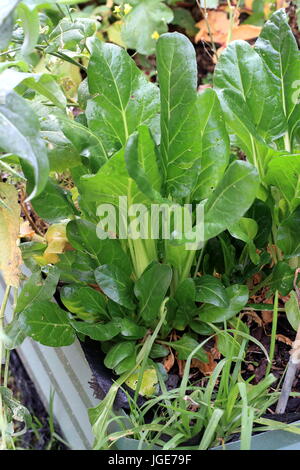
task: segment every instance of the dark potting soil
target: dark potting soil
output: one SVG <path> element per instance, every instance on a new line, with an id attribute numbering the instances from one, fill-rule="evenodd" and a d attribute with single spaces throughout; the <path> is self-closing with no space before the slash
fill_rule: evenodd
<path id="1" fill-rule="evenodd" d="M 15 398 L 21 402 L 28 410 L 32 416 L 33 424 L 32 428 L 27 430 L 24 434 L 20 436 L 15 444 L 17 448 L 37 450 L 69 450 L 65 445 L 56 439 L 51 439 L 51 433 L 49 423 L 50 417 L 41 400 L 33 383 L 27 373 L 17 353 L 12 350 L 10 362 L 10 372 L 9 387 L 12 391 Z M 59 436 L 63 436 L 59 427 L 54 421 L 54 431 Z M 23 424 L 21 424 L 19 429 L 23 429 Z"/>

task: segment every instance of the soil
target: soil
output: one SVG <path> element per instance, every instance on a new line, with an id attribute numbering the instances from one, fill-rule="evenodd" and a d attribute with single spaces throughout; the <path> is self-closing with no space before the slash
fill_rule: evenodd
<path id="1" fill-rule="evenodd" d="M 51 433 L 49 423 L 50 418 L 41 400 L 33 383 L 27 373 L 18 355 L 15 351 L 11 351 L 10 368 L 10 372 L 9 387 L 12 391 L 15 398 L 21 402 L 28 410 L 32 416 L 33 424 L 32 428 L 18 438 L 17 442 L 15 444 L 17 448 L 29 450 L 29 449 L 40 450 L 69 450 L 63 443 L 51 438 Z M 57 435 L 62 436 L 61 431 L 57 423 L 54 423 L 54 430 Z"/>

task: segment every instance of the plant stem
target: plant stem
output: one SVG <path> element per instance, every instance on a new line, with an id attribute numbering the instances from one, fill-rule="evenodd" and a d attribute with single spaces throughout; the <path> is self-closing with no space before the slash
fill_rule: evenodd
<path id="1" fill-rule="evenodd" d="M 201 12 L 205 22 L 207 29 L 211 42 L 213 51 L 217 60 L 218 58 L 216 46 L 214 41 L 213 36 L 210 25 L 208 20 L 208 16 L 207 9 L 206 0 L 204 0 L 204 10 L 201 6 L 200 0 L 196 0 L 196 2 Z"/>
<path id="2" fill-rule="evenodd" d="M 0 56 L 9 55 L 11 53 L 16 52 L 22 49 L 20 48 L 22 47 L 16 47 L 18 48 L 11 49 L 4 52 L 0 53 Z"/>
<path id="3" fill-rule="evenodd" d="M 291 152 L 291 144 L 289 134 L 287 131 L 284 136 L 285 151 L 286 149 L 289 152 Z"/>
<path id="4" fill-rule="evenodd" d="M 2 362 L 4 349 L 3 340 L 4 333 L 3 329 L 4 321 L 4 317 L 9 297 L 11 287 L 7 285 L 5 292 L 2 304 L 0 310 L 0 386 L 2 381 Z M 6 440 L 6 430 L 7 422 L 6 415 L 3 404 L 1 391 L 0 394 L 0 416 L 1 438 L 1 449 L 7 449 Z M 4 387 L 5 385 L 5 376 L 4 378 Z"/>
<path id="5" fill-rule="evenodd" d="M 203 259 L 207 242 L 206 241 L 203 245 L 200 255 L 198 258 L 197 263 L 194 274 L 194 276 L 192 277 L 196 278 L 199 271 L 200 266 Z"/>
<path id="6" fill-rule="evenodd" d="M 270 361 L 267 367 L 266 371 L 266 375 L 267 377 L 270 373 L 272 365 L 272 362 L 274 358 L 275 349 L 276 337 L 277 328 L 278 316 L 278 291 L 276 290 L 274 302 L 273 318 L 272 327 L 271 339 L 269 357 L 270 357 Z"/>
<path id="7" fill-rule="evenodd" d="M 299 324 L 296 337 L 293 346 L 288 364 L 287 370 L 283 384 L 280 396 L 277 404 L 276 411 L 277 414 L 282 414 L 285 412 L 288 401 L 292 388 L 295 377 L 300 365 L 299 357 L 300 339 L 300 326 Z M 297 286 L 297 281 L 300 270 L 298 267 L 295 272 L 294 283 L 294 288 L 297 296 L 298 304 L 300 304 L 300 292 Z"/>

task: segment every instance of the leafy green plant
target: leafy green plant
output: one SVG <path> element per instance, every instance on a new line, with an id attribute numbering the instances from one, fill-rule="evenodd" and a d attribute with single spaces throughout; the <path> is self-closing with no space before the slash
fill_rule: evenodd
<path id="1" fill-rule="evenodd" d="M 165 340 L 174 327 L 183 331 L 190 325 L 193 331 L 172 345 L 185 360 L 197 343 L 193 337 L 205 322 L 220 323 L 236 315 L 249 299 L 246 286 L 234 285 L 225 289 L 221 282 L 211 276 L 193 280 L 189 275 L 197 256 L 197 249 L 187 250 L 183 239 L 176 240 L 150 237 L 119 239 L 106 233 L 104 239 L 98 239 L 96 222 L 98 205 L 110 203 L 118 208 L 119 197 L 127 197 L 128 203 L 141 202 L 148 206 L 156 202 L 163 202 L 167 208 L 176 202 L 183 209 L 183 203 L 207 199 L 204 209 L 204 240 L 208 241 L 238 221 L 250 207 L 256 195 L 258 184 L 257 174 L 253 165 L 239 161 L 228 162 L 229 146 L 218 100 L 214 91 L 208 90 L 198 96 L 196 86 L 197 71 L 194 51 L 188 40 L 180 34 L 166 34 L 158 40 L 157 52 L 159 88 L 148 82 L 125 51 L 117 46 L 102 43 L 96 39 L 88 42 L 91 55 L 87 71 L 90 97 L 87 101 L 85 112 L 77 122 L 57 111 L 55 115 L 65 135 L 83 156 L 74 169 L 74 176 L 78 173 L 77 182 L 79 211 L 70 200 L 49 182 L 41 195 L 34 199 L 33 207 L 50 221 L 74 218 L 66 226 L 66 236 L 74 251 L 63 253 L 57 266 L 62 280 L 68 284 L 61 291 L 61 301 L 76 318 L 71 320 L 65 312 L 45 297 L 47 289 L 41 292 L 39 304 L 25 304 L 16 320 L 24 333 L 47 345 L 60 346 L 74 342 L 75 332 L 105 343 L 106 365 L 119 374 L 133 366 L 140 340 L 147 334 L 147 328 L 154 329 L 158 320 L 159 309 L 166 296 L 170 297 L 167 317 L 160 335 Z M 86 275 L 82 272 L 69 283 L 72 271 L 77 263 L 86 265 Z M 223 154 L 219 148 L 220 161 L 215 161 L 213 146 L 223 139 L 226 145 Z M 88 156 L 86 145 L 91 145 L 91 135 L 96 142 Z M 91 288 L 98 284 L 101 294 Z M 71 263 L 65 272 L 65 260 Z M 154 231 L 150 220 L 149 235 Z M 35 281 L 34 277 L 27 282 L 32 286 Z M 207 360 L 204 351 L 200 359 Z M 127 222 L 132 223 L 132 217 L 128 216 Z M 64 199 L 64 204 L 54 203 Z M 199 301 L 204 305 L 197 309 Z M 159 130 L 159 108 L 161 138 Z"/>

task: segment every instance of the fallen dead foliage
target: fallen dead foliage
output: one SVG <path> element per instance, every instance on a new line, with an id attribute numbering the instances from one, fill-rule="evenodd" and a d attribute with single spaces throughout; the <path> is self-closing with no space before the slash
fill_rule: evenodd
<path id="1" fill-rule="evenodd" d="M 224 47 L 225 47 L 228 41 L 231 25 L 227 12 L 219 9 L 220 10 L 211 10 L 207 12 L 207 18 L 202 20 L 195 25 L 199 28 L 199 31 L 195 37 L 195 42 L 203 41 L 208 42 L 214 42 L 219 44 Z M 261 27 L 247 24 L 239 24 L 239 12 L 235 17 L 231 33 L 230 42 L 238 39 L 245 40 L 249 40 L 257 38 L 261 31 Z"/>
<path id="2" fill-rule="evenodd" d="M 175 362 L 175 358 L 173 352 L 171 351 L 169 355 L 164 359 L 163 363 L 164 369 L 165 367 L 166 372 L 169 372 L 172 368 L 173 367 Z"/>
<path id="3" fill-rule="evenodd" d="M 203 375 L 207 376 L 211 375 L 217 365 L 217 363 L 214 359 L 214 354 L 213 356 L 212 352 L 208 351 L 207 354 L 209 360 L 207 364 L 197 359 L 196 358 L 192 359 L 191 366 L 193 368 L 197 368 Z"/>
<path id="4" fill-rule="evenodd" d="M 292 346 L 293 343 L 291 339 L 281 334 L 277 334 L 276 336 L 276 340 L 277 340 L 286 344 L 290 346 Z"/>
<path id="5" fill-rule="evenodd" d="M 0 183 L 0 265 L 0 269 L 2 272 L 6 285 L 15 287 L 19 287 L 20 270 L 20 266 L 22 262 L 22 258 L 20 249 L 18 243 L 20 228 L 20 206 L 18 202 L 18 191 L 14 186 L 6 183 Z"/>

